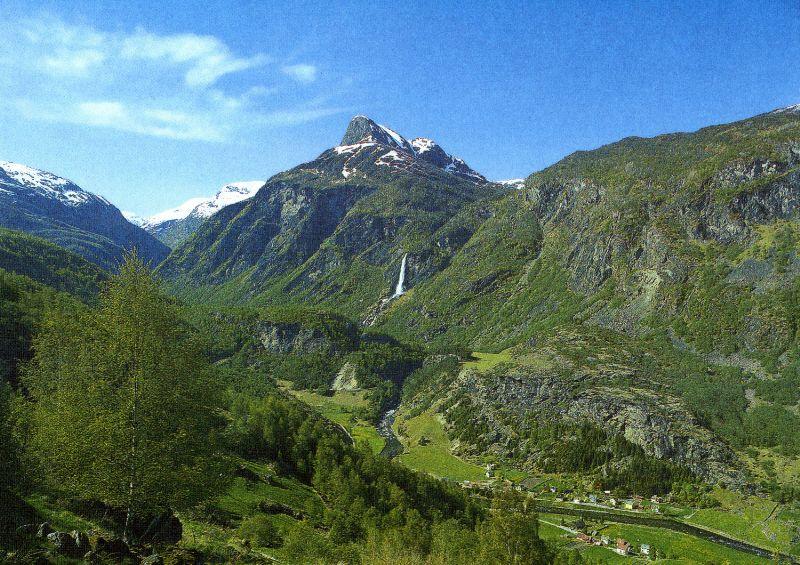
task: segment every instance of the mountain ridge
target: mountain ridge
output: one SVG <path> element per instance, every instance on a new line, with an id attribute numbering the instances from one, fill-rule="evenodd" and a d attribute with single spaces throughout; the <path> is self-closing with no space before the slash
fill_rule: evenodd
<path id="1" fill-rule="evenodd" d="M 174 247 L 188 237 L 207 219 L 226 206 L 251 198 L 263 186 L 265 181 L 241 181 L 224 184 L 212 197 L 196 197 L 188 200 L 177 207 L 143 218 L 131 213 L 132 221 L 170 247 Z"/>
<path id="2" fill-rule="evenodd" d="M 73 182 L 48 172 L 17 163 L 2 161 L 0 165 L 0 226 L 33 234 L 64 247 L 107 269 L 112 269 L 122 262 L 123 255 L 135 248 L 144 260 L 155 266 L 168 254 L 169 249 L 140 228 L 130 223 L 114 205 L 104 198 L 84 190 Z"/>

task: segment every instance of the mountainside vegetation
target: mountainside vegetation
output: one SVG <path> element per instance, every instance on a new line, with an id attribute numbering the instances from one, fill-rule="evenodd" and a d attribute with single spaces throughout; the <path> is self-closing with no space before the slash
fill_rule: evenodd
<path id="1" fill-rule="evenodd" d="M 28 277 L 47 286 L 79 297 L 84 300 L 88 300 L 96 296 L 108 275 L 104 270 L 80 256 L 45 240 L 16 231 L 0 229 L 0 269 Z"/>
<path id="2" fill-rule="evenodd" d="M 378 144 L 344 145 L 327 151 L 314 161 L 277 177 L 247 207 L 208 223 L 161 268 L 163 275 L 184 287 L 187 299 L 238 300 L 268 305 L 315 304 L 345 315 L 407 343 L 423 343 L 431 350 L 513 352 L 504 364 L 490 371 L 463 371 L 436 386 L 432 405 L 448 421 L 448 430 L 465 456 L 489 449 L 517 464 L 540 465 L 538 452 L 507 449 L 528 426 L 558 418 L 566 427 L 599 426 L 612 441 L 619 434 L 650 456 L 688 470 L 704 480 L 740 488 L 755 482 L 774 492 L 777 476 L 766 477 L 747 450 L 767 448 L 781 461 L 797 456 L 792 430 L 799 429 L 792 368 L 797 357 L 795 295 L 800 262 L 797 255 L 797 206 L 800 195 L 800 118 L 795 111 L 778 111 L 730 124 L 648 139 L 631 138 L 591 151 L 578 152 L 527 179 L 524 188 L 516 192 L 449 178 L 412 159 L 393 169 L 379 165 L 389 146 Z M 285 230 L 272 220 L 335 192 L 340 201 L 332 222 L 310 232 L 293 218 Z M 407 256 L 406 293 L 392 298 L 402 257 Z M 305 180 L 309 193 L 292 184 L 293 208 L 284 207 L 289 179 Z M 499 386 L 511 395 L 501 414 L 492 406 Z M 548 394 L 564 388 L 573 394 L 565 399 Z M 356 182 L 373 185 L 361 193 L 349 186 Z M 795 485 L 797 475 L 778 479 Z M 271 208 L 258 210 L 267 199 Z"/>
<path id="3" fill-rule="evenodd" d="M 235 349 L 237 323 L 217 342 L 222 346 L 205 345 L 202 328 L 195 323 L 206 319 L 213 326 L 222 320 L 189 311 L 162 293 L 146 267 L 133 257 L 91 308 L 74 300 L 39 309 L 40 327 L 33 338 L 33 359 L 24 367 L 21 383 L 0 388 L 0 451 L 4 454 L 0 498 L 4 501 L 4 517 L 0 520 L 0 547 L 13 551 L 3 556 L 13 562 L 61 557 L 131 562 L 158 551 L 171 562 L 227 561 L 259 562 L 272 556 L 296 564 L 310 561 L 376 563 L 390 554 L 408 562 L 458 562 L 469 551 L 479 551 L 490 562 L 550 563 L 555 550 L 539 540 L 533 506 L 513 494 L 496 500 L 490 512 L 485 500 L 374 454 L 367 445 L 356 445 L 344 430 L 278 389 L 270 375 L 260 375 L 261 391 L 227 380 L 207 352 L 222 351 L 226 343 Z M 351 325 L 330 316 L 330 330 L 320 331 L 332 346 L 352 344 Z M 303 322 L 326 329 L 329 324 L 304 313 L 281 312 L 259 317 L 271 324 Z M 176 547 L 184 531 L 194 532 Z M 76 532 L 51 530 L 68 525 Z"/>

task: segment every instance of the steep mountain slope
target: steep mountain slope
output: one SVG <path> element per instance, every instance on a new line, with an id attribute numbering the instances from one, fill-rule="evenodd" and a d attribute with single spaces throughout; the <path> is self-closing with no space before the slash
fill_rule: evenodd
<path id="1" fill-rule="evenodd" d="M 589 152 L 578 152 L 528 179 L 524 190 L 507 195 L 453 257 L 448 268 L 421 282 L 376 321 L 383 331 L 436 344 L 505 352 L 502 363 L 488 371 L 466 371 L 437 380 L 426 401 L 437 403 L 464 451 L 490 449 L 505 457 L 534 463 L 540 457 L 533 442 L 528 452 L 523 447 L 536 433 L 538 421 L 590 422 L 643 447 L 647 453 L 685 464 L 701 477 L 738 485 L 761 472 L 742 463 L 751 459 L 745 448 L 774 449 L 774 457 L 794 456 L 799 448 L 791 430 L 800 429 L 796 372 L 800 281 L 800 111 L 788 108 L 735 123 L 649 139 L 631 138 Z"/>
<path id="2" fill-rule="evenodd" d="M 191 199 L 177 207 L 146 218 L 137 218 L 134 222 L 171 248 L 175 247 L 196 231 L 199 226 L 207 219 L 226 206 L 252 198 L 263 185 L 265 181 L 245 181 L 226 184 L 212 197 L 207 198 L 203 197 Z"/>
<path id="3" fill-rule="evenodd" d="M 502 362 L 488 369 L 469 368 L 436 376 L 405 401 L 400 410 L 437 409 L 459 449 L 466 454 L 492 453 L 515 464 L 546 466 L 538 430 L 556 423 L 568 431 L 596 425 L 612 444 L 627 441 L 646 455 L 668 460 L 706 480 L 740 486 L 760 475 L 751 450 L 766 449 L 776 458 L 792 456 L 800 447 L 788 430 L 800 428 L 796 393 L 792 393 L 798 348 L 800 243 L 800 113 L 789 108 L 727 125 L 649 139 L 631 138 L 592 151 L 579 152 L 528 178 L 520 191 L 459 176 L 422 158 L 417 146 L 388 129 L 355 117 L 341 144 L 309 163 L 272 178 L 253 200 L 218 213 L 166 261 L 161 271 L 183 288 L 194 285 L 196 297 L 251 299 L 263 303 L 302 302 L 330 307 L 398 337 L 439 347 L 501 352 Z M 633 472 L 629 451 L 602 473 Z M 405 257 L 405 294 L 392 296 Z M 628 461 L 627 472 L 614 467 Z"/>
<path id="4" fill-rule="evenodd" d="M 120 261 L 125 252 L 135 248 L 142 258 L 154 265 L 160 262 L 168 253 L 168 248 L 140 228 L 127 221 L 116 207 L 103 198 L 85 191 L 70 181 L 56 176 L 50 173 L 22 165 L 3 161 L 0 165 L 0 226 L 29 233 L 41 237 L 68 249 L 105 268 L 114 268 Z"/>
<path id="5" fill-rule="evenodd" d="M 506 190 L 486 182 L 483 177 L 450 157 L 435 164 L 424 156 L 443 153 L 434 143 L 422 153 L 412 143 L 385 127 L 360 116 L 352 120 L 340 145 L 323 152 L 317 159 L 272 177 L 254 198 L 225 208 L 206 222 L 190 239 L 177 248 L 161 268 L 161 274 L 183 286 L 188 283 L 206 297 L 243 299 L 256 297 L 262 302 L 301 301 L 312 295 L 316 302 L 335 304 L 343 311 L 362 317 L 390 294 L 404 253 L 414 253 L 415 260 L 409 262 L 408 285 L 412 285 L 416 276 L 441 270 L 457 247 L 465 242 L 473 223 L 465 209 L 479 201 L 497 197 Z"/>
<path id="6" fill-rule="evenodd" d="M 82 257 L 43 239 L 16 231 L 0 229 L 0 269 L 27 277 L 39 283 L 76 296 L 84 300 L 88 300 L 97 295 L 108 274 L 100 268 Z"/>
<path id="7" fill-rule="evenodd" d="M 453 256 L 453 271 L 444 271 L 415 290 L 415 298 L 398 305 L 391 315 L 403 325 L 416 321 L 418 334 L 425 338 L 463 343 L 465 339 L 478 348 L 495 349 L 510 346 L 534 335 L 531 324 L 549 318 L 570 319 L 580 312 L 595 324 L 635 335 L 654 320 L 673 320 L 674 330 L 706 350 L 713 349 L 701 336 L 714 335 L 727 354 L 742 347 L 758 351 L 785 350 L 791 342 L 776 343 L 785 332 L 756 331 L 758 315 L 746 325 L 727 318 L 726 309 L 702 308 L 698 301 L 729 299 L 741 303 L 732 293 L 758 302 L 760 295 L 785 291 L 797 275 L 794 264 L 800 183 L 800 112 L 778 111 L 732 124 L 707 128 L 691 134 L 671 134 L 649 139 L 631 138 L 588 152 L 578 152 L 528 179 L 526 190 L 505 195 L 505 213 L 492 216 L 501 225 L 495 230 L 478 230 L 460 252 L 470 257 Z M 528 210 L 528 223 L 539 222 L 543 233 L 540 245 L 531 245 L 501 282 L 477 296 L 475 284 L 498 271 L 496 258 L 484 261 L 477 247 L 514 258 L 522 211 Z M 467 309 L 480 303 L 480 310 L 463 325 L 457 323 L 449 297 L 457 297 Z M 712 326 L 700 332 L 701 320 Z"/>

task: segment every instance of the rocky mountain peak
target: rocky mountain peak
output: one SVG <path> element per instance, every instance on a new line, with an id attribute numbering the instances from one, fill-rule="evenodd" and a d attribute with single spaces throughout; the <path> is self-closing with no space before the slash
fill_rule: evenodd
<path id="1" fill-rule="evenodd" d="M 414 150 L 410 142 L 393 130 L 385 126 L 378 124 L 366 116 L 360 115 L 354 117 L 350 122 L 341 143 L 342 147 L 355 144 L 372 142 L 397 148 L 413 154 Z"/>
<path id="2" fill-rule="evenodd" d="M 338 155 L 351 153 L 372 145 L 379 145 L 388 147 L 393 150 L 381 158 L 376 164 L 390 164 L 390 162 L 412 162 L 416 159 L 426 162 L 455 176 L 477 183 L 486 183 L 485 177 L 473 170 L 461 159 L 448 154 L 441 146 L 431 139 L 419 137 L 410 141 L 388 127 L 379 124 L 364 115 L 354 116 L 349 124 L 341 143 L 335 150 Z"/>

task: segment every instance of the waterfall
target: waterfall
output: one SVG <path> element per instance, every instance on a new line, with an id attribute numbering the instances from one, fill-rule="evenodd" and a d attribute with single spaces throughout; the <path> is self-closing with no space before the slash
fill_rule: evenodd
<path id="1" fill-rule="evenodd" d="M 394 294 L 392 298 L 398 297 L 404 294 L 404 284 L 406 268 L 406 264 L 407 254 L 404 255 L 402 259 L 400 271 L 398 281 L 395 290 Z"/>

